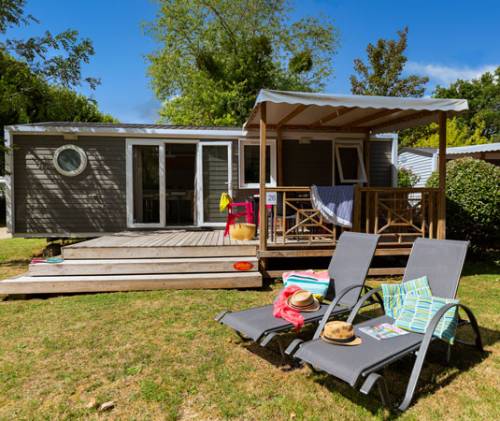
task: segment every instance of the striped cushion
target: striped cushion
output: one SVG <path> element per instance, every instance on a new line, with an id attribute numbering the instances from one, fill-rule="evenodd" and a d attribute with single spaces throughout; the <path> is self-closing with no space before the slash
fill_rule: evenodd
<path id="1" fill-rule="evenodd" d="M 309 271 L 302 272 L 293 272 L 283 275 L 285 288 L 291 285 L 297 286 L 304 290 L 308 291 L 317 296 L 325 297 L 327 293 L 330 282 L 328 275 L 320 272 L 316 273 Z"/>
<path id="2" fill-rule="evenodd" d="M 401 309 L 404 304 L 406 295 L 417 296 L 431 296 L 432 294 L 429 285 L 427 276 L 423 276 L 423 277 L 397 284 L 381 284 L 382 290 L 385 313 L 392 318 L 397 318 Z"/>
<path id="3" fill-rule="evenodd" d="M 445 305 L 451 303 L 456 304 L 460 301 L 453 299 L 447 299 L 433 296 L 427 297 L 420 297 L 408 295 L 405 298 L 404 304 L 395 323 L 397 327 L 417 333 L 425 333 L 426 330 L 433 317 L 437 312 L 441 308 Z M 457 308 L 455 307 L 447 311 L 438 324 L 433 335 L 453 345 L 457 322 Z"/>

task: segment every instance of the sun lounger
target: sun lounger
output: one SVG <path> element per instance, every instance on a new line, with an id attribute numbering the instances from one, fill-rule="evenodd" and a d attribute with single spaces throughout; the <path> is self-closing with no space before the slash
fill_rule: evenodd
<path id="1" fill-rule="evenodd" d="M 462 304 L 448 304 L 437 312 L 428 327 L 425 334 L 411 333 L 384 340 L 378 340 L 362 332 L 359 328 L 386 322 L 391 324 L 395 320 L 386 315 L 356 324 L 354 328 L 356 336 L 362 337 L 361 345 L 344 347 L 327 343 L 319 337 L 327 318 L 323 319 L 311 341 L 306 342 L 296 339 L 287 348 L 286 353 L 315 368 L 326 372 L 345 382 L 366 395 L 376 384 L 384 404 L 391 405 L 385 379 L 379 372 L 392 363 L 411 354 L 417 355 L 403 401 L 399 406 L 399 410 L 405 411 L 411 403 L 430 343 L 435 339 L 433 333 L 442 316 L 451 308 L 458 307 L 465 311 L 476 336 L 474 345 L 482 351 L 482 343 L 477 323 L 472 311 Z M 469 242 L 444 240 L 432 240 L 419 238 L 414 243 L 403 280 L 407 281 L 427 275 L 433 295 L 445 298 L 455 298 Z M 358 312 L 367 300 L 381 288 L 377 288 L 370 291 L 361 298 L 351 312 L 347 320 L 351 324 Z"/>
<path id="2" fill-rule="evenodd" d="M 335 298 L 330 304 L 322 304 L 318 312 L 302 313 L 305 324 L 316 323 L 320 321 L 328 311 L 329 318 L 348 314 L 356 303 L 360 295 L 379 239 L 379 235 L 344 232 L 339 239 L 328 269 L 330 277 L 333 281 Z M 277 335 L 292 330 L 293 325 L 287 321 L 273 316 L 273 304 L 236 312 L 223 312 L 218 315 L 215 320 L 234 329 L 240 336 L 254 341 L 265 347 L 276 337 L 282 356 L 284 351 Z"/>

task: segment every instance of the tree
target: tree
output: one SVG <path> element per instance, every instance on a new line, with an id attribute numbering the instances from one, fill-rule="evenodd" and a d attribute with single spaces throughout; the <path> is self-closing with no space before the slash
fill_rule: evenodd
<path id="1" fill-rule="evenodd" d="M 481 134 L 484 132 L 484 122 L 472 130 L 458 118 L 455 117 L 447 120 L 447 146 L 449 147 L 470 145 L 487 143 L 488 139 Z M 419 136 L 416 141 L 413 142 L 412 146 L 419 147 L 428 147 L 439 148 L 439 127 L 437 123 L 432 123 L 423 130 L 419 132 Z"/>
<path id="2" fill-rule="evenodd" d="M 61 33 L 54 35 L 49 31 L 45 31 L 44 36 L 30 37 L 26 39 L 11 39 L 6 36 L 9 28 L 40 22 L 34 17 L 25 13 L 26 0 L 2 0 L 0 4 L 0 34 L 5 35 L 6 39 L 0 42 L 0 51 L 11 55 L 18 60 L 28 65 L 31 71 L 41 76 L 47 81 L 67 87 L 75 87 L 85 81 L 93 90 L 100 82 L 97 78 L 91 77 L 82 78 L 82 63 L 88 63 L 90 58 L 94 53 L 92 42 L 87 38 L 80 39 L 76 30 L 69 29 Z"/>
<path id="3" fill-rule="evenodd" d="M 468 100 L 469 110 L 447 121 L 447 146 L 459 146 L 500 141 L 500 66 L 493 72 L 486 72 L 477 79 L 469 80 L 461 80 L 451 83 L 449 87 L 437 87 L 433 94 L 434 98 L 462 98 Z M 400 136 L 402 146 L 438 147 L 438 127 L 436 123 L 426 126 L 403 131 Z"/>
<path id="4" fill-rule="evenodd" d="M 398 187 L 407 188 L 412 188 L 416 186 L 416 185 L 420 180 L 420 176 L 419 176 L 413 172 L 410 168 L 400 167 L 397 172 L 398 178 Z"/>
<path id="5" fill-rule="evenodd" d="M 101 113 L 98 108 L 96 102 L 63 86 L 51 85 L 39 75 L 33 72 L 26 63 L 20 62 L 7 54 L 0 52 L 0 128 L 10 124 L 28 123 L 46 121 L 75 121 L 108 122 L 115 121 L 111 116 Z M 4 174 L 3 157 L 4 147 L 0 142 L 0 175 Z"/>
<path id="6" fill-rule="evenodd" d="M 458 80 L 446 88 L 438 86 L 434 93 L 434 97 L 441 98 L 460 98 L 467 99 L 469 104 L 469 112 L 459 115 L 458 119 L 461 123 L 469 127 L 472 132 L 480 131 L 482 135 L 490 141 L 500 141 L 500 66 L 493 72 L 486 72 L 477 79 L 469 80 Z"/>
<path id="7" fill-rule="evenodd" d="M 396 96 L 409 97 L 422 97 L 425 91 L 425 84 L 430 80 L 426 77 L 421 77 L 417 75 L 402 76 L 407 59 L 404 53 L 407 47 L 407 42 L 408 28 L 406 27 L 402 30 L 397 32 L 399 39 L 393 40 L 379 39 L 375 45 L 370 43 L 366 48 L 368 63 L 365 64 L 361 59 L 354 59 L 354 69 L 358 76 L 352 75 L 350 79 L 351 83 L 351 90 L 353 94 L 364 95 Z"/>
<path id="8" fill-rule="evenodd" d="M 302 19 L 292 24 L 287 0 L 248 0 L 241 2 L 230 0 L 159 0 L 160 10 L 157 20 L 148 26 L 148 31 L 161 44 L 161 48 L 149 56 L 150 64 L 149 72 L 156 95 L 164 103 L 161 113 L 163 119 L 175 124 L 221 125 L 234 125 L 243 123 L 254 103 L 256 95 L 261 88 L 309 91 L 319 89 L 332 72 L 332 58 L 337 48 L 337 33 L 331 22 L 310 18 Z"/>

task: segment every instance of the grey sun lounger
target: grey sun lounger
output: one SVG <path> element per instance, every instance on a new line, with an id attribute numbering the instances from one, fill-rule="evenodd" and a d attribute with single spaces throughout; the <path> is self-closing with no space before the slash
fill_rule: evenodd
<path id="1" fill-rule="evenodd" d="M 417 355 L 403 401 L 398 407 L 402 412 L 408 408 L 412 400 L 430 343 L 434 338 L 433 333 L 442 316 L 451 308 L 458 307 L 464 310 L 468 317 L 475 336 L 475 343 L 466 343 L 482 350 L 482 343 L 476 319 L 470 309 L 461 304 L 449 304 L 440 309 L 430 323 L 425 334 L 412 333 L 384 340 L 377 340 L 359 330 L 361 326 L 370 326 L 384 322 L 393 323 L 395 320 L 386 315 L 368 320 L 354 325 L 355 334 L 362 338 L 362 344 L 355 346 L 344 346 L 332 345 L 321 340 L 319 336 L 328 318 L 327 312 L 319 325 L 312 340 L 307 342 L 296 339 L 290 343 L 285 353 L 315 368 L 329 373 L 367 395 L 376 384 L 384 405 L 391 405 L 385 379 L 379 372 L 392 363 L 411 354 Z M 427 275 L 433 295 L 446 298 L 455 298 L 469 242 L 444 240 L 433 240 L 419 238 L 414 243 L 404 275 L 403 282 Z M 382 289 L 378 288 L 371 290 L 360 299 L 349 315 L 347 321 L 352 323 L 358 312 L 369 297 Z"/>
<path id="2" fill-rule="evenodd" d="M 333 279 L 334 298 L 330 304 L 322 304 L 318 312 L 302 313 L 305 324 L 318 323 L 328 310 L 330 318 L 348 314 L 356 303 L 361 293 L 379 239 L 379 235 L 344 232 L 339 239 L 328 269 L 331 281 Z M 236 312 L 223 312 L 216 316 L 215 320 L 234 329 L 242 338 L 252 340 L 265 348 L 275 337 L 281 353 L 284 358 L 284 351 L 278 334 L 292 330 L 293 325 L 284 319 L 273 317 L 273 304 Z"/>

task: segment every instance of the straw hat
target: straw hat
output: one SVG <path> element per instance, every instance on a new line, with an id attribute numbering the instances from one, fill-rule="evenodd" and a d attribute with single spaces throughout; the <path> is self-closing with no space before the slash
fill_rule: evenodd
<path id="1" fill-rule="evenodd" d="M 342 345 L 346 345 L 350 346 L 362 344 L 361 338 L 355 336 L 354 331 L 352 324 L 342 321 L 331 321 L 326 324 L 322 333 L 321 338 L 325 341 L 333 344 Z"/>
<path id="2" fill-rule="evenodd" d="M 318 300 L 313 296 L 311 292 L 303 290 L 299 290 L 289 297 L 287 301 L 288 306 L 298 311 L 307 312 L 314 312 L 320 309 L 320 304 Z"/>

